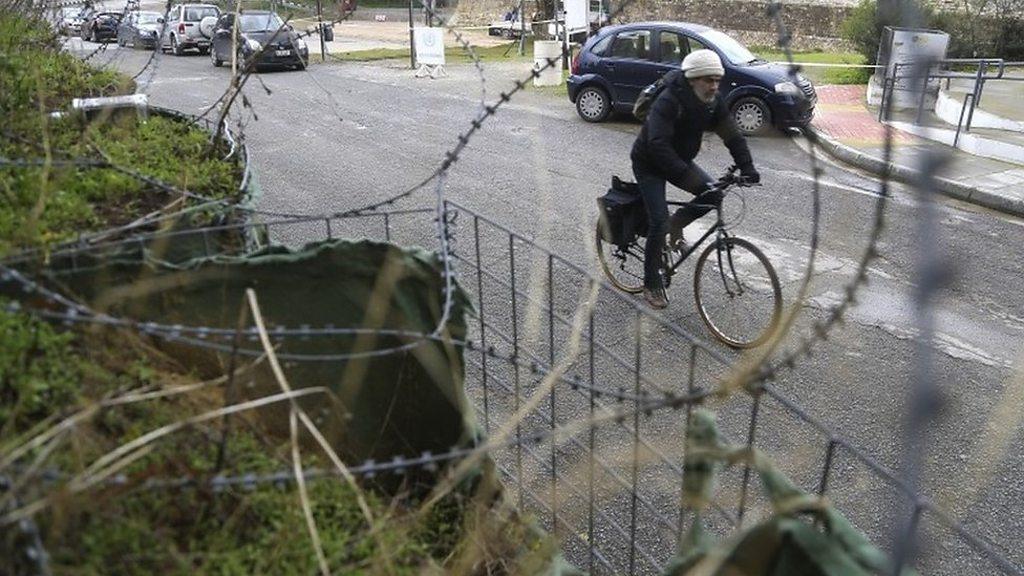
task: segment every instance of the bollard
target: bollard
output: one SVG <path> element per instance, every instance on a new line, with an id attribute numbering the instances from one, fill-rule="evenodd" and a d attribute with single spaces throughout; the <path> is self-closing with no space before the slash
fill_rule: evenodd
<path id="1" fill-rule="evenodd" d="M 534 80 L 534 86 L 556 86 L 562 84 L 562 72 L 560 63 L 558 61 L 561 57 L 562 50 L 560 41 L 553 40 L 551 41 L 536 41 L 534 45 L 534 70 L 542 70 L 539 75 Z M 556 65 L 545 68 L 550 58 L 556 59 Z"/>

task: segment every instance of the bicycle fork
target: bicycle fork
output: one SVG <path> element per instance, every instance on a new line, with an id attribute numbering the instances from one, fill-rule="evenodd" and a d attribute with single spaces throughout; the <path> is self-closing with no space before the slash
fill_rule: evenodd
<path id="1" fill-rule="evenodd" d="M 732 298 L 742 295 L 744 291 L 743 286 L 738 277 L 732 255 L 732 248 L 730 243 L 720 235 L 716 240 L 716 253 L 719 272 L 725 290 L 729 297 Z M 726 258 L 729 273 L 727 274 L 725 265 L 723 267 L 723 250 L 726 254 Z M 735 286 L 735 291 L 730 285 L 730 275 Z"/>

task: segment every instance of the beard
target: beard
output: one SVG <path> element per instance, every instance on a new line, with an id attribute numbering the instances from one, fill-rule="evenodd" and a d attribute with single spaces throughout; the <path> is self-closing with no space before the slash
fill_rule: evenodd
<path id="1" fill-rule="evenodd" d="M 695 94 L 699 100 L 705 104 L 709 105 L 713 103 L 717 95 L 717 91 L 711 92 L 707 92 L 695 90 Z"/>

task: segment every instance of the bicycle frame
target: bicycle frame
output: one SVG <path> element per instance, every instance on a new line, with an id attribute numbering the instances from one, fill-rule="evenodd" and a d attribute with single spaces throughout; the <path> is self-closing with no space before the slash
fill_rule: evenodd
<path id="1" fill-rule="evenodd" d="M 694 243 L 680 256 L 677 261 L 666 268 L 666 274 L 670 276 L 675 274 L 676 271 L 689 256 L 704 244 L 705 241 L 713 234 L 717 234 L 716 241 L 729 237 L 725 228 L 722 216 L 721 205 L 693 204 L 693 203 L 678 201 L 668 201 L 667 205 L 673 206 L 704 207 L 715 209 L 717 218 L 715 223 Z"/>

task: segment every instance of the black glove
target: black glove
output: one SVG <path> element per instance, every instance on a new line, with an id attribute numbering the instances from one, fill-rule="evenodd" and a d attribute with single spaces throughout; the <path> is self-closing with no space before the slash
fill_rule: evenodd
<path id="1" fill-rule="evenodd" d="M 760 175 L 752 164 L 751 165 L 747 165 L 740 168 L 740 177 L 745 183 L 755 184 L 760 182 Z"/>

